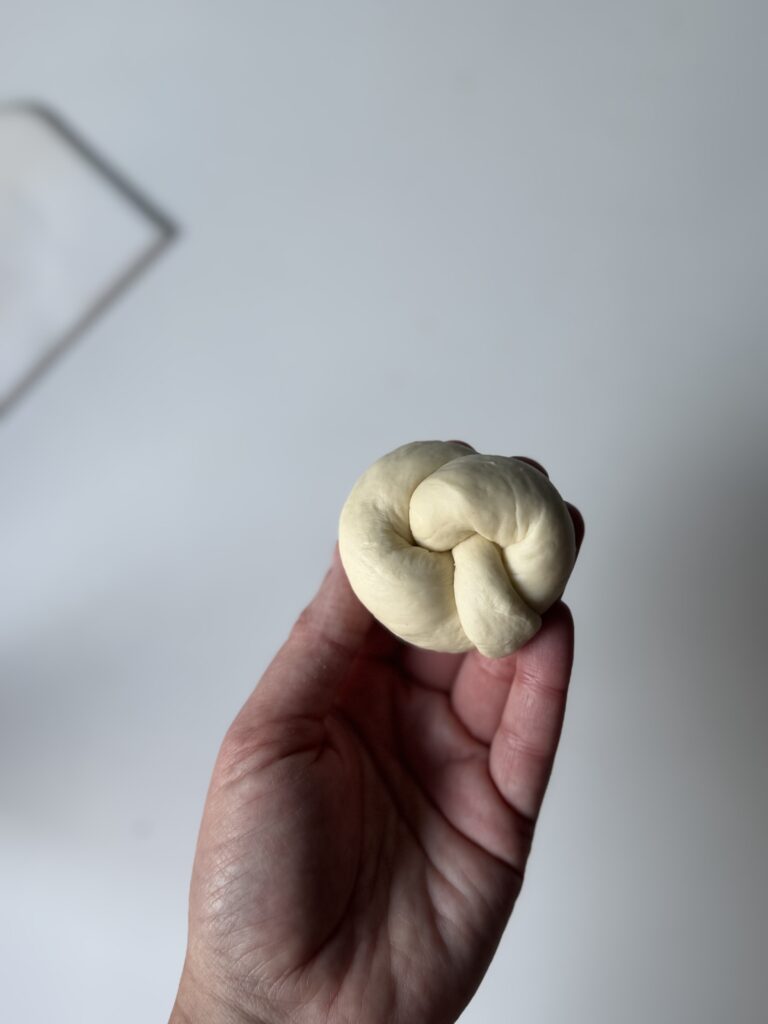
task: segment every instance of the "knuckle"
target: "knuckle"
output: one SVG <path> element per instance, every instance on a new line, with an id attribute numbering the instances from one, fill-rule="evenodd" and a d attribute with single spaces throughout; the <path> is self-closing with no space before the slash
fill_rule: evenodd
<path id="1" fill-rule="evenodd" d="M 322 632 L 322 628 L 317 601 L 314 599 L 302 609 L 297 617 L 291 630 L 291 634 L 294 639 L 301 639 L 306 640 L 315 637 L 318 633 Z"/>
<path id="2" fill-rule="evenodd" d="M 523 760 L 545 761 L 549 755 L 548 747 L 543 737 L 537 734 L 539 730 L 528 730 L 522 731 L 518 726 L 512 725 L 500 727 L 499 736 L 504 757 L 510 765 Z"/>
<path id="3" fill-rule="evenodd" d="M 272 731 L 267 724 L 254 724 L 242 725 L 236 720 L 230 727 L 225 735 L 220 748 L 216 764 L 216 777 L 219 784 L 226 785 L 238 782 L 266 764 L 275 741 Z"/>

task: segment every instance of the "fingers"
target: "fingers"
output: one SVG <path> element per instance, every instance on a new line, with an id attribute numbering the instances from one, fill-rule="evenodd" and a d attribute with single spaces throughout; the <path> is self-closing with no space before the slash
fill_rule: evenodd
<path id="1" fill-rule="evenodd" d="M 585 535 L 585 523 L 582 515 L 578 508 L 569 502 L 565 502 L 571 516 L 574 526 L 576 550 L 577 557 Z"/>
<path id="2" fill-rule="evenodd" d="M 458 670 L 451 693 L 451 705 L 458 718 L 474 738 L 489 745 L 498 728 L 514 675 L 517 653 L 498 659 L 489 659 L 474 650 L 467 654 Z"/>
<path id="3" fill-rule="evenodd" d="M 529 819 L 536 819 L 552 767 L 562 727 L 573 656 L 573 622 L 569 609 L 559 601 L 544 615 L 544 624 L 538 634 L 513 656 L 514 664 L 509 659 L 513 674 L 498 726 L 491 742 L 489 764 L 491 777 L 507 803 Z"/>
<path id="4" fill-rule="evenodd" d="M 278 717 L 289 716 L 322 717 L 327 714 L 351 664 L 364 648 L 372 631 L 373 618 L 356 597 L 348 581 L 336 546 L 331 565 L 316 595 L 300 615 L 288 638 L 268 668 L 258 686 L 240 714 L 241 724 L 245 724 L 250 710 L 259 715 L 266 705 Z"/>
<path id="5" fill-rule="evenodd" d="M 451 689 L 465 655 L 461 653 L 444 653 L 431 651 L 403 643 L 400 648 L 399 663 L 402 669 L 414 680 L 427 688 L 446 692 Z"/>
<path id="6" fill-rule="evenodd" d="M 518 455 L 513 457 L 519 461 L 523 461 L 532 466 L 538 470 L 549 479 L 549 474 L 542 464 L 532 458 Z"/>

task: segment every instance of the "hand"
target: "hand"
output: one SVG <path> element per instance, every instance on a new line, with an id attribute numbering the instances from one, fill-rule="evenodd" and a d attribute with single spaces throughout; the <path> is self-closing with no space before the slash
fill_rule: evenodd
<path id="1" fill-rule="evenodd" d="M 310 1024 L 447 1024 L 456 1020 L 476 989 L 491 960 L 520 889 L 533 832 L 559 740 L 573 653 L 573 626 L 569 609 L 560 601 L 546 613 L 541 631 L 518 653 L 494 662 L 477 654 L 441 655 L 403 645 L 376 623 L 354 596 L 336 553 L 323 584 L 228 731 L 216 763 L 201 826 L 191 888 L 188 950 L 172 1022 L 252 1024 L 289 1021 Z M 578 543 L 583 535 L 582 517 L 572 508 Z"/>

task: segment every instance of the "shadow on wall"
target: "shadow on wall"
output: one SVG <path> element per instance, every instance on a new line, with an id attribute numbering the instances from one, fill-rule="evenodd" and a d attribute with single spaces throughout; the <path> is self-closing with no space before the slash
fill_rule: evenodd
<path id="1" fill-rule="evenodd" d="M 737 1004 L 739 1019 L 759 1019 L 760 1000 L 768 993 L 755 991 L 755 979 L 765 975 L 759 961 L 768 942 L 768 889 L 762 884 L 768 849 L 768 648 L 765 637 L 768 618 L 768 411 L 751 392 L 743 401 L 729 393 L 718 406 L 702 396 L 682 407 L 679 429 L 665 446 L 647 443 L 637 463 L 632 452 L 614 475 L 623 489 L 612 509 L 622 511 L 621 523 L 601 523 L 608 534 L 596 543 L 594 592 L 604 595 L 584 641 L 594 679 L 585 679 L 586 691 L 578 704 L 577 754 L 589 765 L 580 785 L 593 787 L 583 806 L 595 870 L 583 862 L 591 881 L 584 891 L 584 915 L 596 904 L 604 908 L 591 940 L 610 980 L 605 997 L 620 1003 L 630 968 L 650 981 L 649 1012 L 664 998 L 676 1020 L 724 1019 Z"/>
<path id="2" fill-rule="evenodd" d="M 715 409 L 711 417 L 719 436 L 690 452 L 682 451 L 675 475 L 665 480 L 650 522 L 655 525 L 656 564 L 652 567 L 661 615 L 654 625 L 671 660 L 670 669 L 689 675 L 694 698 L 686 712 L 707 729 L 711 755 L 726 757 L 733 768 L 738 762 L 737 750 L 746 746 L 750 737 L 761 740 L 768 712 L 768 653 L 765 642 L 768 605 L 768 416 L 764 413 L 737 433 L 719 420 Z"/>

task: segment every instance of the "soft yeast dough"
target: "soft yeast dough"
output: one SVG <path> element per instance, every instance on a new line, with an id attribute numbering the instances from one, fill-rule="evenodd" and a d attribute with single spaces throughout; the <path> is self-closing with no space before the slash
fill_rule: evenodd
<path id="1" fill-rule="evenodd" d="M 357 598 L 393 633 L 410 643 L 436 651 L 461 652 L 475 648 L 488 657 L 505 657 L 526 643 L 541 627 L 541 614 L 561 596 L 575 561 L 575 534 L 569 511 L 557 490 L 540 471 L 512 457 L 484 455 L 459 442 L 428 441 L 405 444 L 376 461 L 356 483 L 341 512 L 339 527 L 340 557 Z"/>

